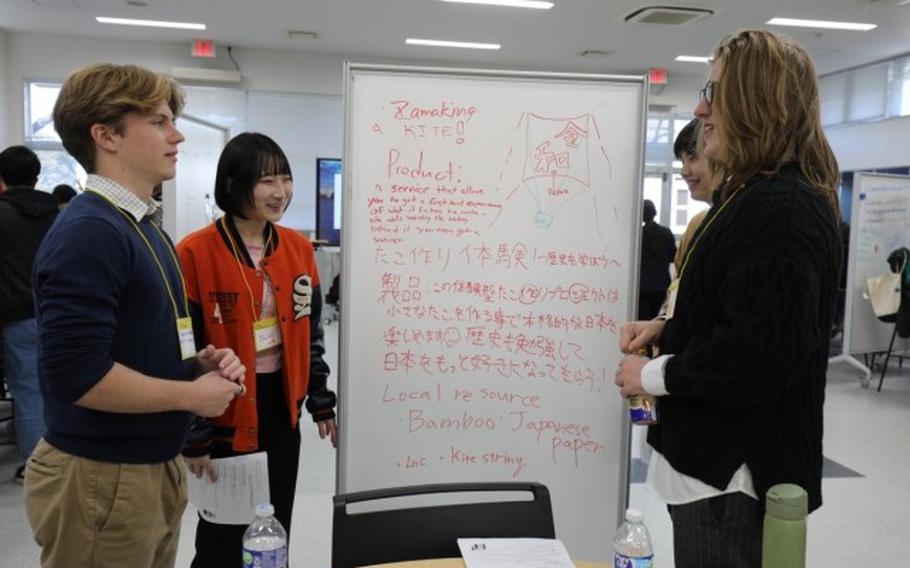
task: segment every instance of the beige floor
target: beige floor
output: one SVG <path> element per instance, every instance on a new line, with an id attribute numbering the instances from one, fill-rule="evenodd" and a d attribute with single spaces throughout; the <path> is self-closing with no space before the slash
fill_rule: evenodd
<path id="1" fill-rule="evenodd" d="M 874 566 L 881 568 L 904 568 L 910 556 L 910 367 L 910 360 L 901 371 L 894 366 L 881 393 L 860 388 L 856 374 L 843 365 L 829 370 L 826 407 L 825 454 L 828 458 L 859 473 L 862 477 L 826 478 L 824 482 L 824 506 L 810 517 L 808 527 L 808 566 L 814 568 Z M 304 435 L 291 553 L 291 565 L 297 568 L 326 568 L 330 566 L 331 520 L 331 497 L 334 492 L 335 455 L 328 445 L 317 438 L 313 424 L 307 424 Z M 38 550 L 31 539 L 22 505 L 22 488 L 11 482 L 17 459 L 14 446 L 0 444 L 0 566 L 38 566 Z M 671 528 L 665 508 L 638 483 L 630 488 L 630 504 L 642 508 L 654 541 L 657 568 L 672 568 Z M 177 566 L 186 567 L 191 559 L 195 512 L 188 509 L 184 522 Z M 333 337 L 337 324 L 327 328 L 329 361 L 334 361 L 337 345 Z M 635 432 L 633 443 L 633 458 L 643 458 L 640 433 Z M 604 527 L 605 539 L 612 533 L 612 527 Z"/>

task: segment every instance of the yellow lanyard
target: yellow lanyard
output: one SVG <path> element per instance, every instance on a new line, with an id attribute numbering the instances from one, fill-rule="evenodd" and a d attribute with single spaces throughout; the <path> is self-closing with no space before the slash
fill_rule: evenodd
<path id="1" fill-rule="evenodd" d="M 176 300 L 168 278 L 161 262 L 153 247 L 132 216 L 113 203 L 108 197 L 94 190 L 88 189 L 86 191 L 96 194 L 128 220 L 147 247 L 153 258 L 158 268 L 173 308 L 176 320 L 181 319 Z M 185 317 L 189 316 L 188 302 L 185 291 L 185 281 L 178 261 L 171 247 L 167 247 L 183 286 L 183 295 L 182 295 Z M 168 242 L 159 228 L 152 222 L 152 226 L 164 242 Z"/>
<path id="2" fill-rule="evenodd" d="M 707 233 L 709 228 L 715 219 L 719 217 L 728 204 L 731 203 L 738 194 L 745 186 L 744 184 L 738 187 L 720 207 L 716 213 L 705 224 L 698 233 L 698 235 L 688 248 L 684 261 L 680 269 L 679 274 L 676 279 L 677 281 L 681 281 L 683 275 L 691 257 L 702 237 Z"/>
<path id="3" fill-rule="evenodd" d="M 220 219 L 223 230 L 227 236 L 236 262 L 241 276 L 249 295 L 251 303 L 251 309 L 254 323 L 260 318 L 256 315 L 255 305 L 255 299 L 250 285 L 246 277 L 244 268 L 240 258 L 239 249 L 233 238 L 229 229 L 225 221 L 225 216 Z M 270 226 L 269 233 L 263 251 L 264 257 L 268 252 L 272 236 L 272 229 Z"/>

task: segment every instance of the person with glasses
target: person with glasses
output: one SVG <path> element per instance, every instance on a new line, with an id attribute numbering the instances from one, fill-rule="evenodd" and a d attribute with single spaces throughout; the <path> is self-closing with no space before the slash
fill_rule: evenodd
<path id="1" fill-rule="evenodd" d="M 698 100 L 699 103 L 704 102 L 710 106 L 713 102 L 714 95 L 714 91 L 717 81 L 709 79 L 705 84 L 699 91 L 699 95 Z"/>
<path id="2" fill-rule="evenodd" d="M 764 497 L 771 485 L 795 483 L 807 491 L 810 512 L 821 505 L 823 407 L 829 338 L 842 259 L 836 194 L 837 164 L 821 127 L 817 75 L 806 50 L 793 42 L 767 31 L 747 30 L 725 37 L 715 49 L 708 82 L 702 90 L 695 114 L 701 124 L 704 151 L 723 181 L 713 196 L 713 205 L 683 259 L 672 317 L 666 320 L 629 322 L 621 330 L 620 347 L 625 353 L 614 378 L 623 396 L 657 396 L 659 423 L 648 428 L 648 443 L 653 449 L 647 485 L 667 503 L 673 524 L 675 565 L 679 568 L 760 567 Z M 648 343 L 658 345 L 660 356 L 650 361 L 633 354 Z"/>
<path id="3" fill-rule="evenodd" d="M 170 239 L 149 221 L 152 186 L 175 176 L 178 146 L 184 139 L 174 122 L 183 105 L 182 90 L 170 78 L 137 66 L 101 64 L 77 70 L 64 81 L 53 111 L 54 125 L 67 151 L 89 172 L 84 192 L 60 213 L 39 247 L 32 273 L 39 348 L 38 373 L 44 401 L 46 432 L 27 461 L 25 507 L 44 567 L 125 566 L 174 567 L 182 517 L 187 501 L 186 474 L 179 457 L 192 415 L 219 416 L 242 388 L 246 369 L 231 349 L 207 346 L 197 354 L 181 272 Z"/>
<path id="4" fill-rule="evenodd" d="M 212 458 L 220 458 L 266 451 L 270 494 L 276 517 L 290 534 L 296 489 L 301 439 L 300 417 L 303 406 L 316 424 L 318 434 L 336 447 L 335 394 L 327 388 L 329 368 L 324 359 L 325 348 L 321 312 L 323 299 L 313 245 L 296 231 L 278 225 L 293 196 L 293 178 L 287 156 L 273 139 L 258 133 L 242 133 L 228 142 L 218 160 L 214 193 L 217 204 L 226 214 L 214 223 L 187 236 L 176 247 L 186 276 L 191 309 L 198 314 L 200 339 L 232 346 L 247 365 L 248 392 L 236 398 L 225 412 L 212 420 L 212 428 L 197 428 L 193 442 L 184 452 L 190 471 L 197 476 L 216 480 Z M 192 568 L 241 567 L 244 525 L 215 524 L 199 516 Z"/>

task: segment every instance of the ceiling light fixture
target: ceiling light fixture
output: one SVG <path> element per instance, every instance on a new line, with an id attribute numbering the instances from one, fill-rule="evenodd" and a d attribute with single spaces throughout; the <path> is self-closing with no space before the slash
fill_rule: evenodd
<path id="1" fill-rule="evenodd" d="M 706 63 L 711 63 L 712 57 L 708 56 L 700 56 L 682 55 L 678 55 L 674 60 L 681 62 Z"/>
<path id="2" fill-rule="evenodd" d="M 500 44 L 465 42 L 426 39 L 406 38 L 406 44 L 411 45 L 417 45 L 439 47 L 463 48 L 472 49 L 497 50 L 501 48 Z"/>
<path id="3" fill-rule="evenodd" d="M 811 20 L 787 18 L 773 18 L 765 23 L 772 25 L 813 28 L 846 30 L 863 31 L 868 31 L 876 28 L 877 24 L 858 23 L 831 21 Z"/>
<path id="4" fill-rule="evenodd" d="M 636 10 L 623 18 L 627 22 L 663 25 L 690 25 L 710 17 L 715 13 L 711 10 L 702 8 L 655 6 L 651 6 Z"/>
<path id="5" fill-rule="evenodd" d="M 462 3 L 499 6 L 547 10 L 553 8 L 554 2 L 535 0 L 440 0 L 444 2 L 455 3 Z"/>
<path id="6" fill-rule="evenodd" d="M 108 24 L 134 26 L 178 29 L 201 30 L 206 30 L 206 24 L 163 21 L 123 18 L 103 17 L 96 17 L 96 22 Z"/>

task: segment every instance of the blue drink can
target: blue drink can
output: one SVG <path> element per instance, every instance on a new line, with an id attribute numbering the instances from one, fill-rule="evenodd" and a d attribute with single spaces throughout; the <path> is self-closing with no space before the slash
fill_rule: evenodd
<path id="1" fill-rule="evenodd" d="M 658 418 L 656 399 L 646 396 L 632 396 L 628 398 L 629 406 L 629 413 L 630 419 L 633 424 L 657 424 Z"/>

